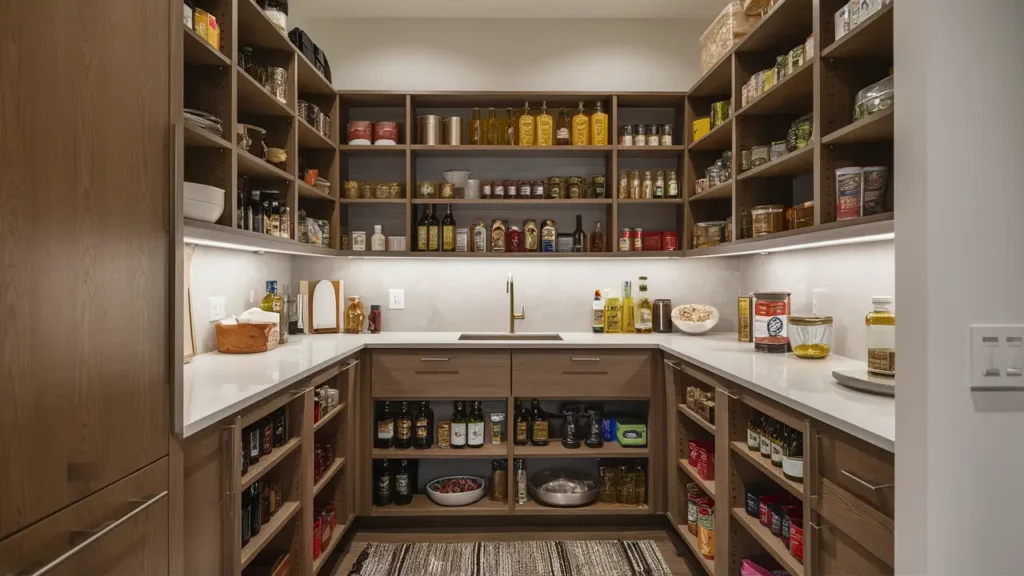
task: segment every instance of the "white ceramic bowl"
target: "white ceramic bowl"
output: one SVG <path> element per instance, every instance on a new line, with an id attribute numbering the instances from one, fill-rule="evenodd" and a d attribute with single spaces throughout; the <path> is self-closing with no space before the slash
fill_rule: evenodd
<path id="1" fill-rule="evenodd" d="M 224 212 L 224 204 L 219 205 L 212 203 L 185 198 L 183 202 L 183 213 L 185 218 L 197 220 L 210 223 L 216 223 Z"/>
<path id="2" fill-rule="evenodd" d="M 183 192 L 185 200 L 193 200 L 218 205 L 222 207 L 225 205 L 225 190 L 212 186 L 191 182 L 184 182 Z"/>
<path id="3" fill-rule="evenodd" d="M 710 309 L 711 317 L 709 320 L 702 322 L 688 322 L 677 319 L 677 315 L 681 309 L 687 306 L 695 306 L 692 304 L 675 306 L 672 312 L 672 321 L 675 326 L 684 333 L 693 334 L 699 334 L 707 332 L 718 324 L 720 317 L 718 310 L 711 306 L 700 305 Z"/>
<path id="4" fill-rule="evenodd" d="M 428 483 L 427 488 L 427 495 L 433 502 L 439 505 L 449 507 L 465 506 L 474 503 L 479 500 L 485 495 L 486 489 L 486 482 L 484 478 L 465 475 L 455 475 L 457 476 L 442 477 Z M 470 478 L 480 483 L 481 488 L 470 492 L 451 494 L 445 494 L 439 493 L 433 490 L 435 483 L 440 481 L 459 478 Z"/>

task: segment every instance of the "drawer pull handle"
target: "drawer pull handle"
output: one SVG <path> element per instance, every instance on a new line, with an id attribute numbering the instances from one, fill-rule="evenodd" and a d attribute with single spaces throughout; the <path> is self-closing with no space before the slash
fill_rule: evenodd
<path id="1" fill-rule="evenodd" d="M 358 364 L 359 364 L 359 360 L 355 359 L 341 368 L 340 371 L 342 372 L 352 368 Z"/>
<path id="2" fill-rule="evenodd" d="M 895 485 L 891 483 L 889 484 L 874 485 L 858 477 L 845 469 L 841 469 L 840 472 L 844 475 L 860 484 L 869 490 L 876 491 L 894 487 Z"/>
<path id="3" fill-rule="evenodd" d="M 812 522 L 808 521 L 808 524 L 817 531 L 832 529 L 831 528 L 830 526 L 820 526 Z"/>
<path id="4" fill-rule="evenodd" d="M 17 576 L 42 576 L 85 549 L 96 541 L 126 522 L 152 505 L 169 495 L 167 490 L 145 501 L 139 506 L 124 516 L 100 529 L 85 540 L 42 567 L 32 572 L 23 572 Z M 138 502 L 136 499 L 131 502 Z"/>
<path id="5" fill-rule="evenodd" d="M 422 375 L 456 375 L 460 374 L 460 370 L 416 370 L 413 374 Z"/>
<path id="6" fill-rule="evenodd" d="M 597 357 L 575 357 L 575 356 L 570 359 L 575 362 L 599 362 L 601 358 Z"/>
<path id="7" fill-rule="evenodd" d="M 609 371 L 595 371 L 578 370 L 574 371 L 563 371 L 561 375 L 568 376 L 605 376 L 609 375 Z"/>
<path id="8" fill-rule="evenodd" d="M 715 387 L 717 391 L 721 392 L 728 397 L 734 400 L 739 400 L 739 396 L 734 395 L 730 393 L 730 392 L 723 388 Z"/>
<path id="9" fill-rule="evenodd" d="M 678 371 L 682 371 L 682 367 L 679 363 L 668 360 L 663 360 L 665 364 Z"/>
<path id="10" fill-rule="evenodd" d="M 444 357 L 421 357 L 421 362 L 448 362 L 450 358 Z"/>

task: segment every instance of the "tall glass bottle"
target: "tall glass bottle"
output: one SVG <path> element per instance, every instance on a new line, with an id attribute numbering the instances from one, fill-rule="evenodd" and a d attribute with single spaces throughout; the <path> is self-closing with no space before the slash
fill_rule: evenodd
<path id="1" fill-rule="evenodd" d="M 485 126 L 486 142 L 487 145 L 497 145 L 499 142 L 499 123 L 495 108 L 491 107 L 488 111 L 488 118 Z"/>
<path id="2" fill-rule="evenodd" d="M 516 408 L 513 437 L 514 444 L 522 446 L 530 444 L 530 410 L 525 400 Z"/>
<path id="3" fill-rule="evenodd" d="M 393 473 L 389 461 L 386 459 L 380 461 L 376 478 L 376 488 L 374 492 L 374 505 L 378 507 L 389 506 L 393 501 Z"/>
<path id="4" fill-rule="evenodd" d="M 576 227 L 573 233 L 573 252 L 586 252 L 586 236 L 582 226 L 582 215 L 577 214 L 576 217 Z"/>
<path id="5" fill-rule="evenodd" d="M 523 112 L 519 119 L 518 140 L 520 146 L 534 146 L 536 143 L 536 124 L 535 119 L 530 113 L 528 100 L 524 106 Z"/>
<path id="6" fill-rule="evenodd" d="M 595 293 L 592 306 L 591 320 L 593 333 L 604 333 L 604 302 L 600 290 L 595 290 Z"/>
<path id="7" fill-rule="evenodd" d="M 428 401 L 421 401 L 417 412 L 413 421 L 414 430 L 413 447 L 417 449 L 429 449 L 433 444 L 433 428 L 434 416 Z"/>
<path id="8" fill-rule="evenodd" d="M 428 243 L 427 250 L 433 252 L 440 250 L 440 223 L 434 212 L 434 205 L 430 205 L 427 224 L 428 230 Z"/>
<path id="9" fill-rule="evenodd" d="M 617 295 L 614 290 L 606 289 L 607 294 L 605 309 L 605 334 L 618 334 L 622 332 L 622 305 Z"/>
<path id="10" fill-rule="evenodd" d="M 636 333 L 647 334 L 652 333 L 653 323 L 653 311 L 651 302 L 648 296 L 648 290 L 647 277 L 641 276 L 639 284 L 639 297 L 637 302 L 636 329 Z"/>
<path id="11" fill-rule="evenodd" d="M 590 121 L 590 133 L 592 145 L 608 145 L 608 115 L 603 111 L 601 101 L 595 102 L 595 110 L 591 116 Z"/>
<path id="12" fill-rule="evenodd" d="M 784 477 L 792 481 L 802 483 L 804 478 L 803 469 L 803 434 L 798 431 L 793 431 L 786 443 L 783 454 L 783 471 Z"/>
<path id="13" fill-rule="evenodd" d="M 426 207 L 417 222 L 417 242 L 416 249 L 417 251 L 424 252 L 428 250 L 428 217 L 429 207 Z"/>
<path id="14" fill-rule="evenodd" d="M 414 490 L 409 460 L 403 459 L 394 475 L 394 488 L 393 503 L 398 506 L 402 506 L 410 504 L 413 499 L 413 492 Z"/>
<path id="15" fill-rule="evenodd" d="M 504 135 L 501 144 L 509 146 L 514 146 L 516 143 L 517 121 L 514 112 L 512 108 L 506 108 L 505 112 L 504 127 Z"/>
<path id="16" fill-rule="evenodd" d="M 402 449 L 408 449 L 412 447 L 413 440 L 412 439 L 413 434 L 412 427 L 413 423 L 411 413 L 409 409 L 409 402 L 403 401 L 400 406 L 400 410 L 395 420 L 395 448 Z"/>
<path id="17" fill-rule="evenodd" d="M 601 222 L 597 221 L 594 230 L 590 236 L 590 252 L 601 252 L 605 251 L 605 239 L 604 234 L 602 231 Z"/>
<path id="18" fill-rule="evenodd" d="M 279 330 L 286 334 L 287 332 L 287 319 L 284 314 L 284 299 L 278 292 L 277 281 L 269 279 L 266 283 L 266 294 L 262 300 L 260 306 L 261 310 L 278 314 Z M 280 335 L 278 340 L 281 340 Z"/>
<path id="19" fill-rule="evenodd" d="M 462 449 L 466 447 L 467 443 L 467 432 L 468 418 L 465 409 L 465 403 L 462 401 L 454 401 L 454 409 L 451 422 L 451 447 L 454 449 Z"/>
<path id="20" fill-rule="evenodd" d="M 629 334 L 636 333 L 634 301 L 632 297 L 632 286 L 630 281 L 625 281 L 623 285 L 622 312 L 621 319 L 621 332 Z"/>
<path id="21" fill-rule="evenodd" d="M 531 444 L 538 446 L 547 446 L 549 441 L 550 423 L 543 410 L 538 399 L 531 400 L 531 409 L 533 416 L 531 423 Z"/>
<path id="22" fill-rule="evenodd" d="M 455 252 L 455 247 L 456 224 L 452 212 L 452 205 L 448 203 L 446 214 L 442 221 L 442 251 L 449 252 Z"/>
<path id="23" fill-rule="evenodd" d="M 892 298 L 888 296 L 877 296 L 872 298 L 874 310 L 866 316 L 868 354 L 867 359 L 869 372 L 887 376 L 895 376 L 895 315 L 891 309 Z"/>
<path id="24" fill-rule="evenodd" d="M 390 402 L 384 402 L 377 419 L 376 432 L 374 447 L 380 449 L 388 449 L 394 447 L 395 420 L 390 411 Z"/>
<path id="25" fill-rule="evenodd" d="M 469 124 L 469 143 L 472 145 L 481 145 L 485 143 L 484 130 L 483 122 L 482 122 L 479 108 L 472 108 L 471 117 Z"/>
<path id="26" fill-rule="evenodd" d="M 565 108 L 561 108 L 558 115 L 555 137 L 555 143 L 558 145 L 569 145 L 572 143 L 571 136 L 571 125 L 569 117 Z"/>
<path id="27" fill-rule="evenodd" d="M 542 101 L 541 112 L 536 118 L 537 146 L 552 146 L 554 142 L 554 121 L 551 115 L 547 114 L 547 108 L 546 101 Z"/>
<path id="28" fill-rule="evenodd" d="M 264 219 L 259 190 L 252 190 L 250 194 L 250 199 L 246 209 L 246 229 L 255 232 L 260 233 L 264 233 L 263 225 Z"/>
<path id="29" fill-rule="evenodd" d="M 467 428 L 467 445 L 471 448 L 482 448 L 484 444 L 485 438 L 484 427 L 485 429 L 484 418 L 484 414 L 482 408 L 482 403 L 479 401 L 474 401 L 468 417 Z"/>
<path id="30" fill-rule="evenodd" d="M 572 139 L 571 144 L 575 146 L 584 146 L 590 144 L 590 120 L 585 111 L 584 107 L 584 103 L 580 100 L 576 113 L 572 119 Z"/>

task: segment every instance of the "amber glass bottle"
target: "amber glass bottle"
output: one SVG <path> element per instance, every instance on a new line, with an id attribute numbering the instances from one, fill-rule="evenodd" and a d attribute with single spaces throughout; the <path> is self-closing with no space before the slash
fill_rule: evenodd
<path id="1" fill-rule="evenodd" d="M 569 117 L 565 108 L 560 108 L 555 137 L 555 141 L 557 145 L 571 145 L 571 130 Z"/>
<path id="2" fill-rule="evenodd" d="M 499 144 L 499 122 L 495 108 L 489 108 L 488 113 L 488 117 L 486 121 L 485 127 L 486 145 L 495 145 Z"/>
<path id="3" fill-rule="evenodd" d="M 541 113 L 536 117 L 537 146 L 552 146 L 554 139 L 554 121 L 551 115 L 547 114 L 547 107 L 545 100 L 541 107 Z"/>
<path id="4" fill-rule="evenodd" d="M 595 110 L 591 116 L 590 121 L 590 128 L 591 144 L 603 146 L 608 144 L 608 115 L 602 109 L 602 103 L 598 100 L 595 104 Z"/>
<path id="5" fill-rule="evenodd" d="M 471 114 L 471 119 L 469 125 L 469 144 L 474 145 L 481 145 L 485 143 L 484 131 L 479 108 L 473 108 Z"/>
<path id="6" fill-rule="evenodd" d="M 520 146 L 534 146 L 536 143 L 536 124 L 535 119 L 531 114 L 529 108 L 529 102 L 527 101 L 524 106 L 523 112 L 519 119 L 518 141 Z"/>
<path id="7" fill-rule="evenodd" d="M 590 144 L 590 120 L 585 111 L 584 104 L 581 100 L 578 104 L 577 111 L 572 120 L 572 137 L 571 144 L 574 146 L 584 146 Z"/>
<path id="8" fill-rule="evenodd" d="M 501 144 L 509 146 L 512 146 L 516 144 L 517 121 L 512 108 L 506 108 L 505 113 L 505 117 L 503 121 L 504 132 Z"/>

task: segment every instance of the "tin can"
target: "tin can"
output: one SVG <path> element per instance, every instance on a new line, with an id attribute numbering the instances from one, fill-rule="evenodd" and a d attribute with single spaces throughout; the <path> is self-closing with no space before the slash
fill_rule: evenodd
<path id="1" fill-rule="evenodd" d="M 789 548 L 790 553 L 799 561 L 803 562 L 804 552 L 804 539 L 803 520 L 791 519 L 790 523 Z"/>
<path id="2" fill-rule="evenodd" d="M 631 236 L 632 244 L 632 251 L 643 251 L 643 228 L 636 228 L 633 232 Z"/>
<path id="3" fill-rule="evenodd" d="M 698 531 L 698 502 L 702 496 L 702 492 L 696 483 L 689 483 L 687 486 L 687 529 L 691 534 L 696 535 Z"/>
<path id="4" fill-rule="evenodd" d="M 698 547 L 701 553 L 707 560 L 714 560 L 715 544 L 714 503 L 710 498 L 704 498 L 698 502 Z"/>
<path id="5" fill-rule="evenodd" d="M 437 428 L 437 444 L 438 448 L 451 448 L 451 421 L 443 421 L 438 423 Z"/>
<path id="6" fill-rule="evenodd" d="M 738 299 L 738 341 L 743 342 L 752 342 L 752 300 L 752 296 L 740 296 Z"/>
<path id="7" fill-rule="evenodd" d="M 662 251 L 673 251 L 678 250 L 678 238 L 676 232 L 662 232 L 661 247 Z"/>
<path id="8" fill-rule="evenodd" d="M 619 252 L 628 252 L 632 250 L 632 230 L 628 228 L 624 228 L 620 230 L 618 245 Z"/>
<path id="9" fill-rule="evenodd" d="M 504 183 L 504 190 L 506 198 L 516 198 L 518 191 L 518 181 L 512 180 L 505 180 Z"/>
<path id="10" fill-rule="evenodd" d="M 753 322 L 753 340 L 757 351 L 773 353 L 787 353 L 789 345 L 787 325 L 788 319 L 790 294 L 785 292 L 759 292 L 753 294 L 754 303 Z"/>
<path id="11" fill-rule="evenodd" d="M 456 252 L 469 252 L 469 229 L 465 228 L 456 229 Z"/>

